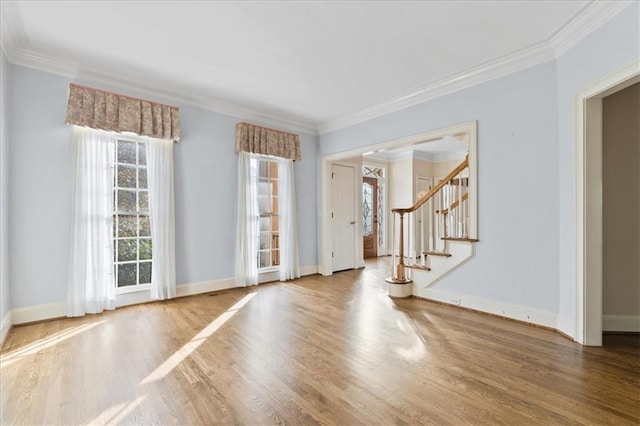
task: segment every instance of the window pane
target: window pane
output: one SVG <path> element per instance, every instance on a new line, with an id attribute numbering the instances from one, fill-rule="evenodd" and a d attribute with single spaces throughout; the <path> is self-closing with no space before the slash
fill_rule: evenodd
<path id="1" fill-rule="evenodd" d="M 262 197 L 268 197 L 271 195 L 270 191 L 271 187 L 271 183 L 266 181 L 259 181 L 258 184 L 258 195 Z"/>
<path id="2" fill-rule="evenodd" d="M 136 143 L 134 142 L 122 141 L 118 141 L 118 151 L 117 155 L 118 159 L 118 162 L 123 163 L 136 164 Z"/>
<path id="3" fill-rule="evenodd" d="M 259 258 L 259 267 L 261 268 L 270 267 L 271 265 L 270 260 L 271 262 L 270 256 L 271 252 L 269 251 L 260 251 Z"/>
<path id="4" fill-rule="evenodd" d="M 138 244 L 137 239 L 127 239 L 125 240 L 118 240 L 117 244 L 118 248 L 118 261 L 137 261 L 137 254 Z"/>
<path id="5" fill-rule="evenodd" d="M 276 197 L 272 198 L 272 202 L 271 206 L 272 210 L 270 210 L 274 213 L 276 213 L 279 211 L 278 204 L 278 199 L 279 198 Z"/>
<path id="6" fill-rule="evenodd" d="M 137 264 L 118 264 L 117 286 L 120 287 L 128 286 L 132 285 L 136 285 L 137 281 Z"/>
<path id="7" fill-rule="evenodd" d="M 268 177 L 268 166 L 266 161 L 259 161 L 259 177 Z"/>
<path id="8" fill-rule="evenodd" d="M 147 164 L 146 157 L 146 144 L 142 143 L 138 144 L 138 164 L 141 165 L 145 165 Z"/>
<path id="9" fill-rule="evenodd" d="M 276 232 L 276 234 L 272 234 L 271 239 L 271 248 L 275 249 L 279 248 L 279 236 Z"/>
<path id="10" fill-rule="evenodd" d="M 278 163 L 276 162 L 269 162 L 269 176 L 273 178 L 277 178 L 278 176 Z"/>
<path id="11" fill-rule="evenodd" d="M 137 236 L 136 227 L 137 229 L 137 220 L 136 216 L 122 215 L 118 215 L 118 237 L 133 237 Z"/>
<path id="12" fill-rule="evenodd" d="M 117 190 L 117 205 L 118 211 L 127 212 L 136 212 L 136 192 L 128 190 Z"/>
<path id="13" fill-rule="evenodd" d="M 271 233 L 269 232 L 262 232 L 260 235 L 260 244 L 259 248 L 260 250 L 269 249 L 270 247 Z"/>
<path id="14" fill-rule="evenodd" d="M 151 273 L 152 263 L 150 262 L 140 262 L 139 265 L 139 284 L 146 284 L 151 283 Z"/>
<path id="15" fill-rule="evenodd" d="M 138 195 L 139 205 L 139 210 L 142 211 L 148 211 L 148 192 L 146 191 L 140 191 Z"/>
<path id="16" fill-rule="evenodd" d="M 139 242 L 139 251 L 140 249 L 139 258 L 141 260 L 148 260 L 152 258 L 152 246 L 151 239 L 140 239 Z"/>
<path id="17" fill-rule="evenodd" d="M 271 230 L 275 232 L 277 232 L 279 229 L 279 217 L 277 216 L 273 216 L 270 218 L 271 222 Z"/>
<path id="18" fill-rule="evenodd" d="M 272 200 L 273 199 L 269 198 L 258 199 L 259 207 L 259 211 L 261 214 L 264 213 L 269 213 L 273 212 Z"/>
<path id="19" fill-rule="evenodd" d="M 260 231 L 266 231 L 270 230 L 270 221 L 273 219 L 270 217 L 261 217 L 260 220 Z"/>
<path id="20" fill-rule="evenodd" d="M 149 217 L 147 216 L 140 216 L 139 219 L 140 220 L 139 225 L 139 235 L 142 236 L 150 236 L 150 226 Z"/>
<path id="21" fill-rule="evenodd" d="M 369 236 L 373 231 L 373 202 L 374 204 L 373 195 L 373 186 L 370 184 L 365 182 L 363 185 L 363 206 L 362 210 L 363 218 L 363 236 Z"/>
<path id="22" fill-rule="evenodd" d="M 121 188 L 136 188 L 136 166 L 128 166 L 118 165 L 117 170 L 118 170 L 117 175 L 117 186 Z"/>
<path id="23" fill-rule="evenodd" d="M 272 256 L 273 266 L 277 266 L 280 264 L 279 261 L 279 250 L 273 250 L 272 252 Z"/>
<path id="24" fill-rule="evenodd" d="M 147 179 L 147 169 L 145 168 L 139 168 L 138 171 L 138 188 L 141 189 L 146 189 L 148 188 Z"/>

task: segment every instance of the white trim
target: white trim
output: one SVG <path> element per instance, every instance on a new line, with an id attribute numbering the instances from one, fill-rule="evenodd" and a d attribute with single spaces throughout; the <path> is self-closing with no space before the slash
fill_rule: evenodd
<path id="1" fill-rule="evenodd" d="M 583 9 L 575 16 L 564 25 L 549 38 L 549 43 L 555 52 L 556 57 L 560 57 L 587 36 L 620 12 L 628 6 L 634 3 L 634 1 L 596 1 L 591 3 Z"/>
<path id="2" fill-rule="evenodd" d="M 397 95 L 386 100 L 354 113 L 321 123 L 317 128 L 319 135 L 328 133 L 366 121 L 467 88 L 537 65 L 550 61 L 555 58 L 553 50 L 547 41 L 523 49 L 458 73 L 447 76 L 439 80 Z"/>
<path id="3" fill-rule="evenodd" d="M 69 60 L 63 60 L 47 53 L 47 48 L 29 44 L 26 38 L 20 14 L 13 3 L 3 2 L 1 20 L 2 36 L 0 42 L 8 60 L 12 64 L 73 78 L 80 84 L 92 86 L 106 86 L 111 90 L 122 90 L 126 92 L 133 92 L 154 99 L 159 97 L 166 101 L 190 105 L 233 117 L 251 121 L 256 124 L 277 127 L 284 130 L 295 131 L 313 135 L 317 135 L 316 125 L 314 121 L 292 114 L 259 106 L 253 106 L 226 101 L 205 93 L 199 87 L 185 87 L 170 81 L 161 80 L 146 72 L 142 74 L 123 71 L 112 64 L 99 62 L 85 63 Z"/>
<path id="4" fill-rule="evenodd" d="M 0 14 L 0 28 L 2 31 L 0 39 L 0 45 L 10 63 L 13 63 L 13 59 L 16 59 L 14 53 L 18 48 L 26 43 L 24 28 L 20 14 L 17 12 L 15 3 L 9 2 L 3 2 L 1 7 L 2 11 Z"/>
<path id="5" fill-rule="evenodd" d="M 585 345 L 601 346 L 602 342 L 602 201 L 601 193 L 602 173 L 602 138 L 601 125 L 602 115 L 601 110 L 603 97 L 620 90 L 640 80 L 640 60 L 636 60 L 625 68 L 601 80 L 577 93 L 575 100 L 575 213 L 576 238 L 575 243 L 575 265 L 576 269 L 575 292 L 575 340 Z"/>
<path id="6" fill-rule="evenodd" d="M 554 329 L 555 330 L 557 326 L 558 319 L 556 314 L 551 312 L 529 307 L 472 296 L 465 294 L 429 288 L 423 290 L 420 297 L 456 306 L 464 307 L 487 313 L 493 314 L 498 316 L 521 321 Z"/>
<path id="7" fill-rule="evenodd" d="M 633 332 L 637 333 L 640 332 L 640 315 L 603 315 L 603 331 L 626 332 Z"/>
<path id="8" fill-rule="evenodd" d="M 2 327 L 2 331 L 4 334 L 5 321 L 14 324 L 21 324 L 44 320 L 66 317 L 66 303 L 53 303 L 51 304 L 37 305 L 13 309 L 3 318 Z M 176 286 L 176 297 L 181 297 L 237 288 L 236 282 L 235 278 L 223 278 L 225 279 L 210 280 L 198 282 L 181 284 Z M 158 301 L 150 298 L 150 291 L 140 290 L 116 295 L 116 308 L 136 304 Z M 301 267 L 301 276 L 305 276 L 317 274 L 318 269 L 317 265 L 310 265 Z M 260 282 L 267 282 L 267 276 L 263 279 L 261 278 Z M 275 280 L 279 279 L 278 275 Z"/>
<path id="9" fill-rule="evenodd" d="M 11 2 L 3 2 L 1 47 L 10 63 L 77 79 L 79 83 L 90 85 L 105 85 L 109 87 L 189 105 L 247 120 L 260 124 L 313 135 L 324 134 L 387 114 L 522 70 L 557 58 L 603 24 L 634 2 L 630 1 L 593 2 L 580 11 L 546 40 L 502 57 L 405 92 L 361 110 L 322 123 L 292 114 L 256 105 L 252 106 L 222 100 L 195 87 L 186 87 L 156 78 L 149 74 L 131 73 L 123 74 L 122 70 L 106 63 L 82 63 L 62 60 L 45 53 L 46 49 L 28 44 L 19 13 Z"/>
<path id="10" fill-rule="evenodd" d="M 12 327 L 12 312 L 10 311 L 5 314 L 0 323 L 0 347 L 1 349 L 4 344 L 5 340 L 9 332 Z"/>
<path id="11" fill-rule="evenodd" d="M 13 325 L 27 323 L 56 318 L 65 317 L 67 305 L 66 303 L 54 303 L 48 304 L 36 305 L 12 309 L 11 314 Z"/>
<path id="12" fill-rule="evenodd" d="M 575 339 L 575 321 L 571 319 L 558 315 L 556 329 L 560 332 L 574 339 Z"/>

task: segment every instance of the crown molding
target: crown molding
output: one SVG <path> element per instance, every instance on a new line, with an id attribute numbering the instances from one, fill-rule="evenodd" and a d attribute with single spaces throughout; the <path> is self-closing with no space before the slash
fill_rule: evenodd
<path id="1" fill-rule="evenodd" d="M 45 53 L 48 49 L 42 46 L 31 45 L 25 37 L 21 18 L 14 4 L 10 2 L 2 2 L 0 46 L 11 64 L 68 77 L 82 84 L 107 87 L 114 89 L 132 92 L 155 99 L 160 98 L 168 103 L 178 103 L 193 106 L 266 126 L 313 135 L 317 135 L 317 122 L 291 114 L 267 108 L 242 104 L 221 99 L 212 94 L 203 93 L 201 89 L 193 87 L 185 87 L 172 82 L 155 77 L 146 72 L 126 72 L 121 69 L 115 69 L 112 64 L 89 61 L 68 60 Z"/>
<path id="2" fill-rule="evenodd" d="M 513 73 L 555 59 L 554 51 L 547 42 L 543 42 L 453 75 L 448 76 L 432 83 L 401 94 L 352 114 L 325 122 L 318 126 L 318 133 L 322 135 L 336 130 L 356 124 L 412 106 Z"/>
<path id="3" fill-rule="evenodd" d="M 608 21 L 627 7 L 636 2 L 632 1 L 595 1 L 589 4 L 552 35 L 549 37 L 548 41 L 555 53 L 555 57 L 559 57 L 565 53 L 577 44 L 592 32 Z"/>
<path id="4" fill-rule="evenodd" d="M 540 43 L 456 74 L 448 76 L 438 81 L 401 94 L 351 114 L 321 123 L 316 130 L 321 135 L 347 127 L 443 96 L 479 84 L 520 71 L 524 69 L 556 59 L 566 52 L 591 33 L 634 2 L 635 1 L 593 1 L 579 11 L 546 40 Z"/>
<path id="5" fill-rule="evenodd" d="M 153 77 L 141 72 L 124 74 L 121 69 L 116 70 L 107 64 L 87 63 L 61 59 L 44 53 L 47 49 L 40 49 L 29 44 L 24 31 L 20 15 L 12 2 L 2 2 L 0 47 L 4 52 L 9 62 L 13 64 L 69 77 L 89 85 L 104 85 L 121 90 L 131 91 L 155 98 L 159 97 L 166 101 L 194 106 L 218 113 L 252 121 L 258 124 L 314 135 L 321 135 L 397 111 L 553 60 L 565 53 L 592 32 L 635 1 L 595 1 L 588 4 L 545 41 L 434 82 L 400 94 L 356 112 L 320 123 L 300 116 L 255 105 L 249 105 L 224 100 L 211 93 L 202 93 L 201 89 L 184 87 L 172 82 Z"/>
<path id="6" fill-rule="evenodd" d="M 14 51 L 18 48 L 26 43 L 21 17 L 17 12 L 15 4 L 8 2 L 0 2 L 0 28 L 1 32 L 0 41 L 0 47 L 10 63 L 14 63 L 15 58 Z"/>

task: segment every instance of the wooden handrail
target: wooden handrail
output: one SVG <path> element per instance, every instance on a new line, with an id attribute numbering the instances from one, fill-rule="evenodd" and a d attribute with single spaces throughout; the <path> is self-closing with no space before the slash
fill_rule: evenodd
<path id="1" fill-rule="evenodd" d="M 468 192 L 465 192 L 460 199 L 459 199 L 455 201 L 447 208 L 440 210 L 436 210 L 436 213 L 442 213 L 446 215 L 449 211 L 454 209 L 455 208 L 459 205 L 461 201 L 464 201 L 468 199 Z"/>
<path id="2" fill-rule="evenodd" d="M 392 209 L 392 213 L 399 213 L 401 214 L 414 212 L 415 211 L 431 198 L 437 194 L 439 190 L 452 180 L 463 170 L 468 166 L 468 156 L 466 156 L 464 160 L 443 179 L 434 187 L 416 201 L 412 207 L 406 208 L 398 208 Z"/>

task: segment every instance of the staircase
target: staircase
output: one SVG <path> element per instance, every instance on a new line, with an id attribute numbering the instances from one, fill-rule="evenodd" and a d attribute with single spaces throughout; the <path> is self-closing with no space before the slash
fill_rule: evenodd
<path id="1" fill-rule="evenodd" d="M 475 214 L 469 189 L 469 164 L 468 156 L 438 183 L 425 193 L 419 195 L 418 199 L 412 207 L 392 209 L 394 223 L 392 236 L 393 246 L 393 265 L 390 277 L 386 280 L 389 284 L 389 297 L 408 297 L 412 295 L 426 297 L 423 292 L 474 256 L 474 244 L 478 241 L 474 236 L 470 236 Z"/>

